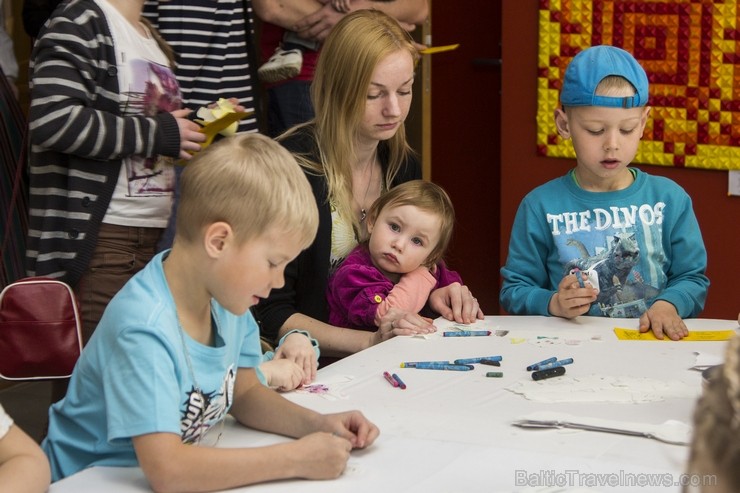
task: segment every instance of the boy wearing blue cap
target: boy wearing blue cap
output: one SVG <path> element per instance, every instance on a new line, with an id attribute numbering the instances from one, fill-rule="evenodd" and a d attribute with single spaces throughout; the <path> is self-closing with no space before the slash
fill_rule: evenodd
<path id="1" fill-rule="evenodd" d="M 512 230 L 507 261 L 501 270 L 503 281 L 500 299 L 503 308 L 513 314 L 545 315 L 572 318 L 583 315 L 639 318 L 640 332 L 652 330 L 656 337 L 678 340 L 689 334 L 681 318 L 696 317 L 703 308 L 709 283 L 705 275 L 707 256 L 690 198 L 683 189 L 671 180 L 628 167 L 635 156 L 648 118 L 648 80 L 645 71 L 627 51 L 611 46 L 594 46 L 579 53 L 567 67 L 560 99 L 563 107 L 555 111 L 556 127 L 562 138 L 571 139 L 576 154 L 577 166 L 564 176 L 546 183 L 529 193 L 520 204 Z"/>

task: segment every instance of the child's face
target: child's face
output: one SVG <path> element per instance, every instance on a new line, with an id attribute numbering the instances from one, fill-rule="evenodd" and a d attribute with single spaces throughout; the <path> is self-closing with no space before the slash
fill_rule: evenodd
<path id="1" fill-rule="evenodd" d="M 277 227 L 272 227 L 263 234 L 240 245 L 232 240 L 224 250 L 216 263 L 216 270 L 211 283 L 212 295 L 224 308 L 237 315 L 245 313 L 249 307 L 257 304 L 261 298 L 267 297 L 272 289 L 282 287 L 284 283 L 284 270 L 286 265 L 301 252 L 300 244 L 294 236 Z"/>
<path id="2" fill-rule="evenodd" d="M 397 282 L 401 275 L 413 271 L 424 263 L 439 241 L 441 220 L 438 215 L 420 209 L 411 205 L 385 207 L 373 223 L 368 225 L 370 235 L 369 250 L 373 264 L 390 279 Z"/>
<path id="3" fill-rule="evenodd" d="M 359 130 L 359 136 L 362 141 L 369 142 L 376 142 L 392 138 L 405 120 L 409 112 L 412 98 L 412 88 L 414 77 L 414 68 L 412 56 L 405 50 L 399 50 L 387 56 L 379 62 L 373 73 L 367 95 L 365 111 Z"/>
<path id="4" fill-rule="evenodd" d="M 600 191 L 624 188 L 631 183 L 631 175 L 625 170 L 635 157 L 646 124 L 649 111 L 649 107 L 618 108 L 591 106 L 569 108 L 567 112 L 560 110 L 556 110 L 556 122 L 560 135 L 564 138 L 571 138 L 577 158 L 577 177 L 581 186 L 586 189 Z"/>

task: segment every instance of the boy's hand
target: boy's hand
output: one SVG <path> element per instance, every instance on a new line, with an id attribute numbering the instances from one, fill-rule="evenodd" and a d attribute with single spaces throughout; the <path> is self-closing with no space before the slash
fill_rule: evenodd
<path id="1" fill-rule="evenodd" d="M 293 443 L 298 449 L 296 456 L 289 459 L 296 468 L 296 477 L 315 480 L 328 479 L 334 479 L 340 476 L 345 468 L 352 448 L 349 441 L 336 435 L 324 432 L 316 432 L 301 438 Z"/>
<path id="2" fill-rule="evenodd" d="M 454 282 L 445 287 L 436 289 L 430 294 L 429 301 L 429 306 L 447 320 L 453 320 L 458 323 L 469 324 L 484 318 L 477 299 L 472 294 L 467 286 Z"/>
<path id="3" fill-rule="evenodd" d="M 200 125 L 186 118 L 192 111 L 188 109 L 179 109 L 170 113 L 175 117 L 180 133 L 180 151 L 179 158 L 187 161 L 193 157 L 191 153 L 198 152 L 201 148 L 200 143 L 206 141 L 206 135 L 200 131 Z"/>
<path id="4" fill-rule="evenodd" d="M 353 449 L 361 449 L 370 446 L 378 436 L 380 432 L 376 425 L 371 422 L 359 411 L 348 411 L 346 412 L 322 415 L 323 423 L 319 428 L 323 431 L 328 431 L 341 438 L 348 441 Z"/>
<path id="5" fill-rule="evenodd" d="M 548 307 L 548 310 L 551 315 L 570 319 L 588 312 L 592 303 L 596 301 L 598 292 L 587 280 L 584 287 L 580 287 L 577 277 L 573 274 L 569 274 L 562 279 L 558 287 L 558 291 L 551 297 Z"/>
<path id="6" fill-rule="evenodd" d="M 267 381 L 267 385 L 281 391 L 290 391 L 300 386 L 305 378 L 305 374 L 302 368 L 293 361 L 286 359 L 274 359 L 261 364 L 260 368 Z"/>
<path id="7" fill-rule="evenodd" d="M 663 339 L 665 334 L 672 340 L 679 340 L 688 335 L 689 333 L 688 329 L 683 321 L 679 316 L 675 307 L 669 302 L 662 300 L 658 300 L 644 313 L 640 316 L 640 324 L 639 329 L 641 333 L 647 332 L 650 328 L 658 339 Z"/>
<path id="8" fill-rule="evenodd" d="M 303 377 L 302 383 L 306 385 L 312 382 L 316 376 L 318 365 L 315 351 L 309 338 L 305 335 L 298 332 L 294 332 L 286 337 L 281 345 L 276 349 L 275 353 L 274 360 L 285 359 L 293 362 L 302 369 Z"/>

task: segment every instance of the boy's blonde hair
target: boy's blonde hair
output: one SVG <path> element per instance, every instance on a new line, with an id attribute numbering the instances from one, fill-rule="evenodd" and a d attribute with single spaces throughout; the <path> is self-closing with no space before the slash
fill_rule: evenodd
<path id="1" fill-rule="evenodd" d="M 312 100 L 316 117 L 306 125 L 314 125 L 320 163 L 313 162 L 305 156 L 297 156 L 300 163 L 320 175 L 325 175 L 328 183 L 328 197 L 337 207 L 342 217 L 350 218 L 355 228 L 359 231 L 359 220 L 352 212 L 352 173 L 351 164 L 356 158 L 355 140 L 365 112 L 368 92 L 373 73 L 378 63 L 390 55 L 400 51 L 409 53 L 415 65 L 420 57 L 411 37 L 394 18 L 378 10 L 358 10 L 347 15 L 334 26 L 322 47 L 312 84 Z M 379 152 L 387 155 L 388 166 L 385 171 L 384 182 L 387 186 L 392 182 L 404 161 L 412 151 L 407 142 L 404 125 L 402 121 L 394 136 L 380 145 Z"/>
<path id="2" fill-rule="evenodd" d="M 412 180 L 396 186 L 375 201 L 368 212 L 368 220 L 374 224 L 381 211 L 386 208 L 409 205 L 414 206 L 423 211 L 437 215 L 440 219 L 440 234 L 438 243 L 430 253 L 424 264 L 427 268 L 435 265 L 442 260 L 451 240 L 455 219 L 454 207 L 448 195 L 443 188 L 431 182 L 423 180 Z"/>
<path id="3" fill-rule="evenodd" d="M 248 133 L 225 138 L 197 154 L 188 164 L 180 179 L 181 195 L 176 218 L 176 239 L 191 243 L 199 241 L 205 228 L 212 223 L 222 221 L 228 223 L 232 228 L 238 243 L 242 244 L 265 233 L 270 227 L 277 226 L 287 232 L 297 235 L 303 249 L 314 240 L 318 225 L 318 213 L 315 199 L 307 179 L 291 154 L 276 142 L 260 134 Z"/>
<path id="4" fill-rule="evenodd" d="M 694 425 L 690 456 L 687 472 L 702 482 L 702 486 L 693 491 L 740 491 L 740 336 L 735 336 L 727 345 L 724 365 L 712 369 L 715 371 L 706 382 L 702 397 L 698 400 L 694 413 Z"/>
<path id="5" fill-rule="evenodd" d="M 616 75 L 610 75 L 600 81 L 596 88 L 595 94 L 601 96 L 622 96 L 629 90 L 631 94 L 635 94 L 636 90 L 633 84 L 623 77 Z"/>
<path id="6" fill-rule="evenodd" d="M 616 75 L 611 75 L 603 78 L 596 87 L 594 94 L 598 96 L 617 97 L 624 97 L 627 93 L 636 94 L 636 90 L 633 84 L 623 77 Z M 564 105 L 563 107 L 566 112 L 573 107 Z"/>

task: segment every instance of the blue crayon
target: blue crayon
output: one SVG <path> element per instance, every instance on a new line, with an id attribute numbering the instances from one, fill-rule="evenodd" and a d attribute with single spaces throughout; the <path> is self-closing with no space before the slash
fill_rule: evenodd
<path id="1" fill-rule="evenodd" d="M 502 361 L 502 356 L 486 356 L 482 357 L 467 358 L 459 359 L 454 360 L 454 364 L 475 364 L 479 363 L 483 360 L 488 360 L 494 362 Z"/>
<path id="2" fill-rule="evenodd" d="M 580 270 L 575 269 L 574 275 L 575 274 L 580 287 L 583 288 L 585 287 L 583 276 Z"/>
<path id="3" fill-rule="evenodd" d="M 490 336 L 491 331 L 483 330 L 463 330 L 461 331 L 447 331 L 443 332 L 443 337 L 461 337 L 482 336 Z"/>
<path id="4" fill-rule="evenodd" d="M 445 363 L 447 364 L 433 363 L 426 363 L 420 362 L 414 367 L 417 369 L 447 370 L 458 371 L 468 371 L 474 368 L 472 365 L 465 365 L 453 364 Z"/>
<path id="5" fill-rule="evenodd" d="M 450 362 L 448 361 L 419 361 L 417 362 L 402 362 L 400 365 L 401 368 L 414 368 L 419 364 L 421 363 L 426 364 L 430 363 L 441 364 L 450 364 Z"/>
<path id="6" fill-rule="evenodd" d="M 544 365 L 550 363 L 556 362 L 558 358 L 554 357 L 553 357 L 546 359 L 526 367 L 526 371 L 532 371 L 537 369 L 540 365 Z"/>
<path id="7" fill-rule="evenodd" d="M 566 358 L 566 359 L 555 361 L 557 362 L 550 363 L 543 365 L 536 365 L 535 371 L 541 371 L 563 366 L 568 365 L 573 363 L 573 358 Z"/>

